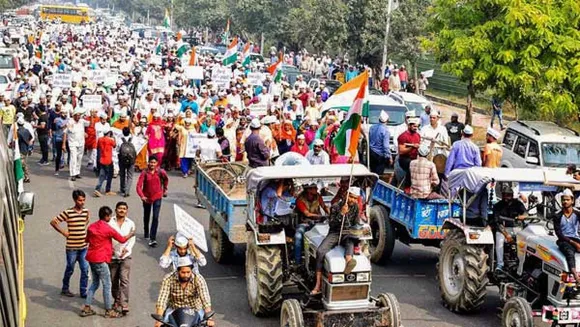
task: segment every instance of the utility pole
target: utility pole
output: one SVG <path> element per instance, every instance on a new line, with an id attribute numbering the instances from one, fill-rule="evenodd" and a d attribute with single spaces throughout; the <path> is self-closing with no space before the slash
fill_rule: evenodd
<path id="1" fill-rule="evenodd" d="M 260 50 L 260 55 L 263 55 L 264 39 L 264 34 L 262 31 L 261 35 Z"/>
<path id="2" fill-rule="evenodd" d="M 387 60 L 388 50 L 388 39 L 390 28 L 391 13 L 394 10 L 398 7 L 398 1 L 395 3 L 392 2 L 395 0 L 389 0 L 388 2 L 387 13 L 387 17 L 385 29 L 384 43 L 383 52 L 382 63 L 381 68 L 381 72 L 380 76 L 384 79 Z"/>
<path id="3" fill-rule="evenodd" d="M 149 16 L 150 11 L 148 8 L 147 13 L 147 25 L 150 26 L 150 14 Z"/>

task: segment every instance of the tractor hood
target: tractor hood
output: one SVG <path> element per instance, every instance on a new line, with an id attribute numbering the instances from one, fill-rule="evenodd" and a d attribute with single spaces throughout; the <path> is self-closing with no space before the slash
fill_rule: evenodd
<path id="1" fill-rule="evenodd" d="M 561 272 L 565 272 L 569 271 L 565 257 L 559 249 L 556 243 L 557 239 L 556 235 L 550 235 L 544 225 L 534 224 L 535 225 L 530 225 L 518 233 L 517 238 L 518 253 L 523 251 L 542 260 L 545 269 L 548 264 L 551 268 L 555 268 Z M 577 270 L 580 266 L 580 254 L 576 254 L 576 262 Z"/>

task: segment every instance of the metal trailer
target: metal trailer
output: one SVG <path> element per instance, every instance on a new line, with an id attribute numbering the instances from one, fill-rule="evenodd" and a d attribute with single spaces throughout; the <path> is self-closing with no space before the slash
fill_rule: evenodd
<path id="1" fill-rule="evenodd" d="M 429 246 L 439 246 L 440 241 L 444 238 L 445 234 L 443 227 L 446 218 L 461 216 L 461 206 L 456 202 L 451 203 L 447 200 L 423 200 L 413 198 L 400 189 L 380 179 L 372 192 L 372 206 L 369 214 L 370 222 L 373 233 L 373 240 L 371 244 L 371 260 L 375 263 L 384 263 L 392 256 L 396 239 L 406 244 L 421 244 Z"/>
<path id="2" fill-rule="evenodd" d="M 217 165 L 207 165 L 209 166 L 198 165 L 195 172 L 196 182 L 195 193 L 200 204 L 206 208 L 210 215 L 210 249 L 215 260 L 219 263 L 225 263 L 232 257 L 235 244 L 245 244 L 247 240 L 246 231 L 246 212 L 247 202 L 246 197 L 245 184 L 236 184 L 229 192 L 225 192 L 223 188 L 206 173 Z"/>

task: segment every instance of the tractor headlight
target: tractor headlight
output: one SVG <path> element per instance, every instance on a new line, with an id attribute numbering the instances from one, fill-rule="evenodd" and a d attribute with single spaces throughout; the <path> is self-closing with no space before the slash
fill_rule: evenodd
<path id="1" fill-rule="evenodd" d="M 370 273 L 368 272 L 364 272 L 366 273 L 357 273 L 356 280 L 358 282 L 368 282 L 370 279 Z"/>
<path id="2" fill-rule="evenodd" d="M 344 274 L 330 274 L 329 277 L 330 277 L 329 279 L 331 283 L 344 283 L 345 279 L 345 278 Z"/>

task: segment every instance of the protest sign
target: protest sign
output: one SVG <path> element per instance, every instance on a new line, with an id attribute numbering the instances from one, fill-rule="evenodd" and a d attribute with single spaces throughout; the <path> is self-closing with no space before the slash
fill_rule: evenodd
<path id="1" fill-rule="evenodd" d="M 207 135 L 193 132 L 189 132 L 186 139 L 186 147 L 185 158 L 194 158 L 196 157 L 196 153 L 199 148 L 199 144 L 203 139 L 207 139 Z"/>
<path id="2" fill-rule="evenodd" d="M 203 67 L 199 66 L 187 66 L 184 71 L 187 78 L 189 79 L 198 80 L 202 80 L 204 76 L 204 74 Z"/>
<path id="3" fill-rule="evenodd" d="M 156 79 L 154 82 L 154 88 L 162 90 L 166 90 L 165 89 L 168 85 L 168 84 L 165 80 L 161 79 Z"/>
<path id="4" fill-rule="evenodd" d="M 249 84 L 254 86 L 257 85 L 262 85 L 262 81 L 264 80 L 264 76 L 262 73 L 258 72 L 252 72 L 247 74 L 247 80 Z"/>
<path id="5" fill-rule="evenodd" d="M 162 57 L 157 55 L 152 55 L 150 58 L 150 64 L 161 65 L 162 65 Z"/>
<path id="6" fill-rule="evenodd" d="M 425 78 L 431 78 L 433 76 L 434 72 L 434 70 L 432 69 L 430 70 L 429 70 L 421 72 Z"/>
<path id="7" fill-rule="evenodd" d="M 207 241 L 206 239 L 203 225 L 201 224 L 184 210 L 176 204 L 174 204 L 174 211 L 177 231 L 188 239 L 192 239 L 195 245 L 204 252 L 208 251 Z"/>
<path id="8" fill-rule="evenodd" d="M 231 68 L 227 67 L 217 67 L 212 70 L 211 80 L 218 86 L 223 88 L 227 88 L 229 87 L 230 79 L 231 81 L 232 72 Z"/>
<path id="9" fill-rule="evenodd" d="M 98 70 L 93 70 L 89 71 L 89 79 L 94 83 L 104 83 L 105 80 L 108 74 L 107 70 L 101 69 L 96 69 Z"/>
<path id="10" fill-rule="evenodd" d="M 134 146 L 136 150 L 136 152 L 138 155 L 147 144 L 147 140 L 142 136 L 134 136 L 131 138 L 131 142 Z"/>
<path id="11" fill-rule="evenodd" d="M 102 96 L 100 95 L 85 95 L 82 97 L 83 103 L 83 108 L 90 109 L 101 109 L 102 107 Z"/>
<path id="12" fill-rule="evenodd" d="M 268 107 L 266 103 L 257 103 L 249 106 L 250 111 L 252 115 L 257 116 L 263 116 L 267 115 L 267 111 Z"/>
<path id="13" fill-rule="evenodd" d="M 72 82 L 72 74 L 66 73 L 58 73 L 53 75 L 53 87 L 58 88 L 71 88 Z"/>
<path id="14" fill-rule="evenodd" d="M 152 32 L 151 30 L 147 30 L 145 31 L 144 32 L 144 37 L 147 38 L 152 38 Z"/>

